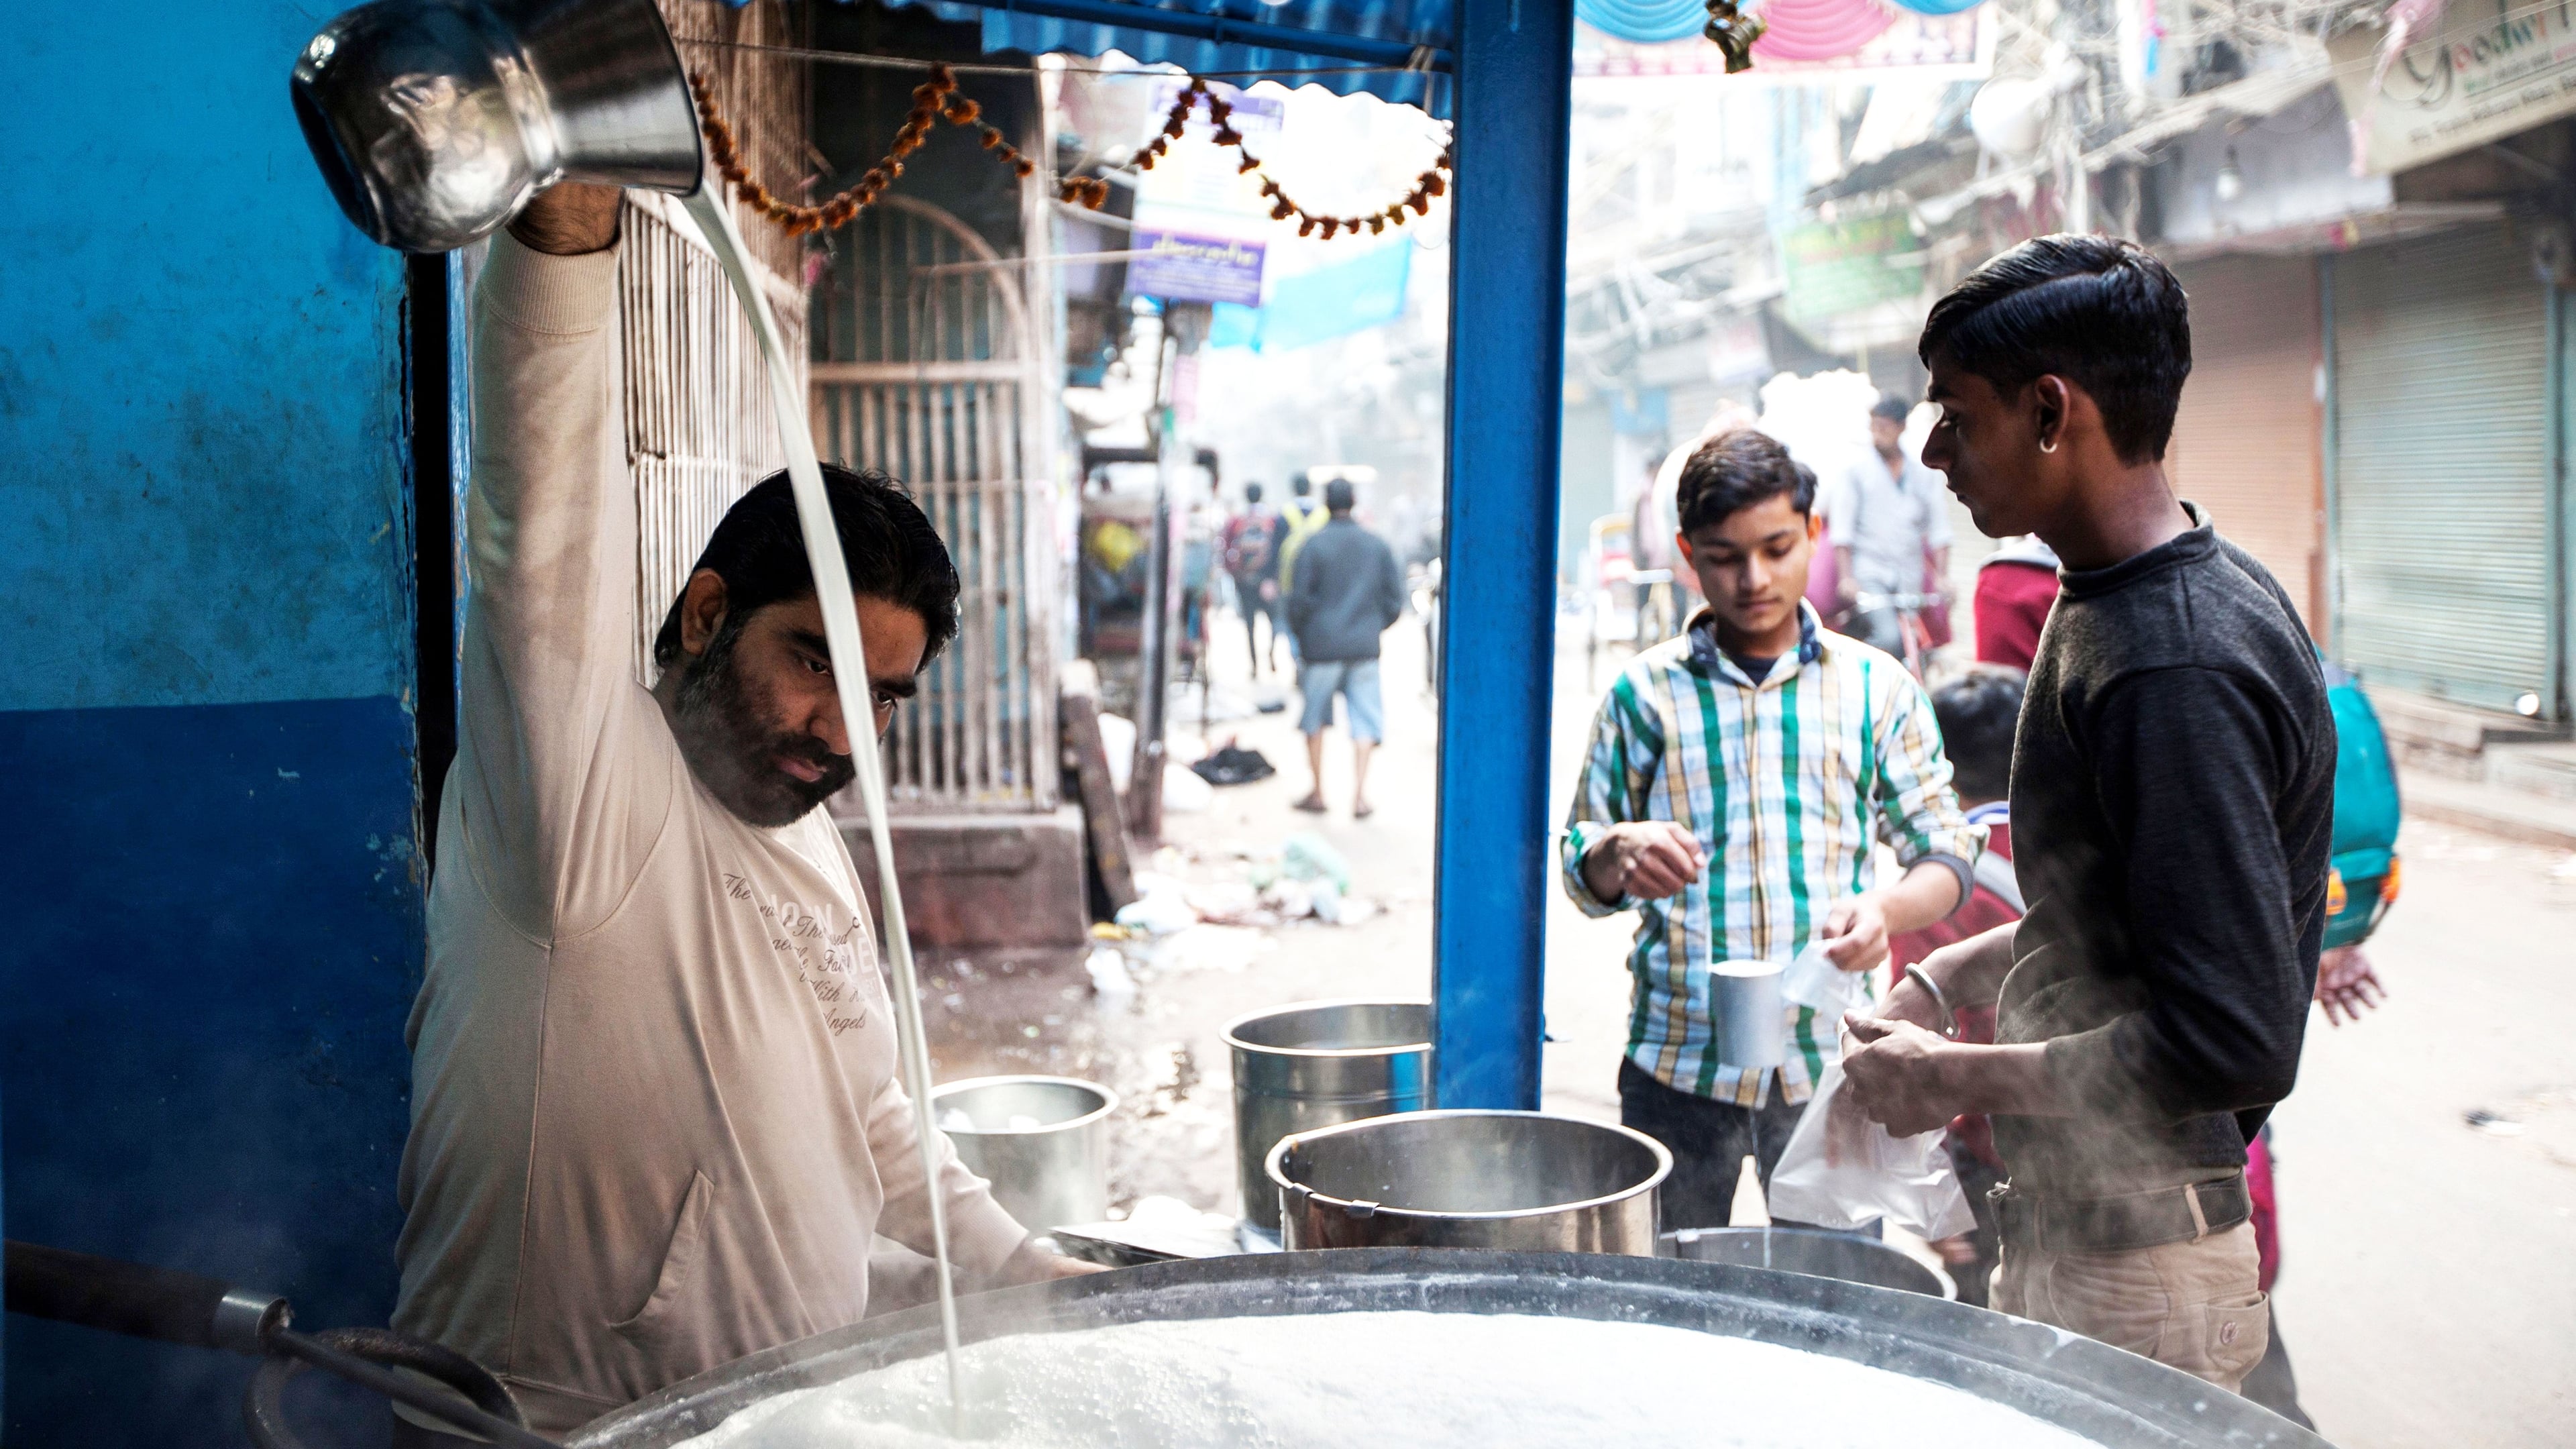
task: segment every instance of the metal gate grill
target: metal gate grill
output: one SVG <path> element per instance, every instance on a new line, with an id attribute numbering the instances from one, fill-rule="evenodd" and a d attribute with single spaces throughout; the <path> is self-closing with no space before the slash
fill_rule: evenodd
<path id="1" fill-rule="evenodd" d="M 1044 426 L 1029 417 L 1029 328 L 1023 295 L 988 242 L 946 212 L 910 198 L 891 195 L 835 240 L 830 273 L 814 299 L 820 359 L 810 366 L 818 448 L 849 467 L 880 469 L 905 483 L 952 550 L 963 582 L 958 639 L 925 672 L 917 704 L 900 713 L 885 745 L 892 798 L 912 813 L 1052 810 L 1058 793 L 1053 656 L 1049 632 L 1054 590 L 1044 480 L 1031 439 Z"/>

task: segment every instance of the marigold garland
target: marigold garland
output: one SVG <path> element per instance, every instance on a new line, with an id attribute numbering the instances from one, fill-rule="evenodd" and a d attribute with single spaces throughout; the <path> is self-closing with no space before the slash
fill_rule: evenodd
<path id="1" fill-rule="evenodd" d="M 748 174 L 731 129 L 716 108 L 711 80 L 702 72 L 691 73 L 690 84 L 704 135 L 719 173 L 745 205 L 792 236 L 845 226 L 876 201 L 905 169 L 903 158 L 919 149 L 938 120 L 956 126 L 979 125 L 981 145 L 1022 179 L 1033 174 L 1037 165 L 1009 143 L 1001 129 L 982 121 L 979 103 L 957 93 L 958 84 L 948 65 L 933 64 L 929 80 L 912 91 L 914 104 L 886 155 L 854 185 L 817 206 L 781 201 Z"/>
<path id="2" fill-rule="evenodd" d="M 1403 198 L 1380 210 L 1356 217 L 1319 216 L 1293 200 L 1244 145 L 1245 138 L 1229 124 L 1233 104 L 1211 93 L 1207 81 L 1193 76 L 1169 111 L 1160 133 L 1136 156 L 1138 169 L 1149 170 L 1167 153 L 1170 142 L 1183 137 L 1192 112 L 1203 99 L 1216 130 L 1211 138 L 1217 145 L 1234 147 L 1239 155 L 1238 174 L 1259 172 L 1262 176 L 1261 194 L 1273 203 L 1269 214 L 1277 220 L 1298 219 L 1298 235 L 1308 237 L 1320 229 L 1324 240 L 1365 230 L 1378 235 L 1390 224 L 1402 226 L 1408 206 L 1415 215 L 1427 215 L 1430 199 L 1444 194 L 1448 186 L 1443 173 L 1453 169 L 1453 156 L 1445 149 Z M 1095 178 L 1066 178 L 1058 183 L 1059 198 L 1097 210 L 1108 198 L 1109 183 Z"/>

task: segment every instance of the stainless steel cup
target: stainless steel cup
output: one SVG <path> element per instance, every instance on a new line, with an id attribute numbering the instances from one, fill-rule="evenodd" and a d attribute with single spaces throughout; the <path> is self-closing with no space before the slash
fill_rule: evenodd
<path id="1" fill-rule="evenodd" d="M 1784 1064 L 1786 1025 L 1781 988 L 1782 962 L 1725 959 L 1711 966 L 1711 988 L 1713 1024 L 1723 1064 L 1745 1068 L 1776 1068 Z"/>
<path id="2" fill-rule="evenodd" d="M 1118 1105 L 1117 1095 L 1105 1086 L 1070 1078 L 1043 1076 L 1001 1076 L 963 1079 L 934 1087 L 930 1094 L 934 1114 L 966 1167 L 990 1181 L 995 1200 L 1026 1228 L 1039 1232 L 1057 1226 L 1097 1222 L 1107 1217 L 1107 1121 Z"/>
<path id="3" fill-rule="evenodd" d="M 306 140 L 338 204 L 354 225 L 379 243 L 422 254 L 453 250 L 499 229 L 538 191 L 564 179 L 692 194 L 705 168 L 696 112 L 676 50 L 653 0 L 377 0 L 337 16 L 306 44 L 293 69 L 290 94 Z"/>

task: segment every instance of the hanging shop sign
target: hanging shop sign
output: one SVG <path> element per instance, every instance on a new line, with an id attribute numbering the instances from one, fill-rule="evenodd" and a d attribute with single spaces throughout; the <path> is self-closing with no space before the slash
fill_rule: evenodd
<path id="1" fill-rule="evenodd" d="M 2538 6 L 2501 0 L 2460 0 L 2446 10 L 2433 34 L 2388 59 L 2381 74 L 2380 29 L 2357 29 L 2327 42 L 2347 114 L 2360 119 L 2354 133 L 2362 139 L 2361 165 L 2370 173 L 2391 173 L 2474 148 L 2576 112 L 2576 13 L 2558 5 Z"/>
<path id="2" fill-rule="evenodd" d="M 1840 11 L 1826 5 L 1793 12 L 1765 9 L 1770 31 L 1753 49 L 1756 65 L 1732 77 L 1733 84 L 1806 84 L 1882 78 L 1978 80 L 1991 74 L 1996 33 L 1990 5 L 1948 15 L 1882 10 L 1873 4 L 1870 26 L 1843 25 Z M 1725 54 L 1699 37 L 1663 43 L 1634 42 L 1577 22 L 1573 74 L 1584 77 L 1725 76 Z M 1812 59 L 1820 50 L 1837 52 Z"/>
<path id="3" fill-rule="evenodd" d="M 1898 210 L 1866 216 L 1797 226 L 1781 233 L 1778 243 L 1784 270 L 1785 308 L 1791 320 L 1804 325 L 1890 305 L 1916 303 L 1924 290 L 1926 253 L 1906 212 Z"/>
<path id="4" fill-rule="evenodd" d="M 1263 194 L 1261 178 L 1241 171 L 1238 150 L 1208 142 L 1220 125 L 1230 126 L 1256 155 L 1270 150 L 1281 132 L 1285 106 L 1280 98 L 1250 95 L 1228 86 L 1208 86 L 1229 107 L 1223 122 L 1212 121 L 1204 107 L 1192 111 L 1183 143 L 1171 145 L 1137 176 L 1132 248 L 1140 253 L 1129 264 L 1128 289 L 1134 294 L 1175 300 L 1258 305 L 1262 297 L 1262 278 L 1272 202 Z M 1175 76 L 1158 84 L 1150 112 L 1159 116 L 1171 110 L 1189 81 Z"/>

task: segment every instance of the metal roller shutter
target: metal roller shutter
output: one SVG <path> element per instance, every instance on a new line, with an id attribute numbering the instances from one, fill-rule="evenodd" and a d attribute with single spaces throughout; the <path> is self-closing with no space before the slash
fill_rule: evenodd
<path id="1" fill-rule="evenodd" d="M 2550 421 L 2547 298 L 2524 249 L 2510 242 L 2501 227 L 2482 227 L 2365 250 L 2334 259 L 2331 274 L 2335 400 L 2335 565 L 2341 594 L 2336 653 L 2371 680 L 2480 706 L 2510 710 L 2526 691 L 2539 694 L 2544 712 L 2556 709 L 2550 653 Z"/>
<path id="2" fill-rule="evenodd" d="M 2318 564 L 2324 540 L 2320 421 L 2316 385 L 2319 339 L 2314 263 L 2311 259 L 2245 256 L 2220 259 L 2182 271 L 2190 298 L 2194 367 L 2182 397 L 2168 469 L 2177 493 L 2207 509 L 2222 534 L 2256 556 L 2288 591 L 2312 633 L 2323 635 L 2325 622 Z"/>

